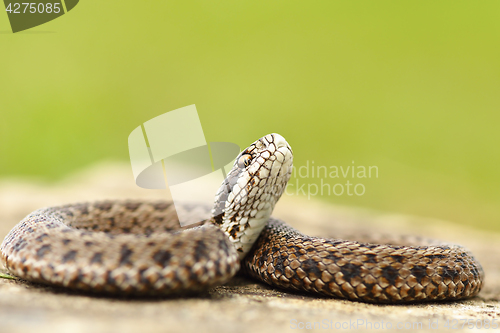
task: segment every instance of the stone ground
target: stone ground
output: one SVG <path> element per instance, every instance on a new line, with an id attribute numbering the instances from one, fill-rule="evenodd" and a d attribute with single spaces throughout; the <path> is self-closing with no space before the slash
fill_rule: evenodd
<path id="1" fill-rule="evenodd" d="M 203 295 L 189 298 L 165 299 L 146 299 L 114 298 L 75 293 L 16 280 L 0 278 L 0 331 L 5 332 L 115 332 L 237 332 L 263 332 L 304 331 L 311 327 L 318 331 L 377 331 L 389 329 L 411 331 L 472 331 L 486 321 L 500 320 L 500 234 L 478 230 L 444 221 L 407 216 L 375 213 L 371 211 L 328 205 L 324 203 L 295 197 L 284 197 L 276 207 L 274 215 L 287 221 L 295 227 L 311 235 L 333 237 L 338 232 L 368 232 L 379 230 L 402 234 L 415 234 L 442 239 L 465 245 L 476 255 L 486 271 L 486 284 L 478 297 L 467 301 L 408 305 L 375 305 L 296 294 L 273 289 L 261 283 L 239 276 L 226 285 L 217 287 Z M 133 183 L 130 167 L 122 164 L 101 164 L 66 179 L 54 186 L 33 180 L 0 180 L 0 241 L 15 224 L 31 211 L 44 206 L 90 200 L 116 198 L 166 198 L 166 191 L 138 189 Z M 461 327 L 465 320 L 470 320 L 471 328 Z M 1 266 L 0 273 L 6 273 Z"/>

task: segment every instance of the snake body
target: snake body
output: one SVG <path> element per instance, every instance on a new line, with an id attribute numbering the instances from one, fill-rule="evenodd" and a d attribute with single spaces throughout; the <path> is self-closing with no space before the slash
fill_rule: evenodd
<path id="1" fill-rule="evenodd" d="M 77 204 L 39 209 L 30 214 L 11 230 L 0 246 L 1 257 L 7 269 L 14 275 L 27 280 L 86 291 L 121 294 L 147 295 L 195 293 L 226 282 L 241 268 L 247 274 L 275 287 L 339 298 L 376 303 L 396 303 L 438 300 L 455 300 L 475 296 L 481 289 L 484 274 L 480 264 L 469 251 L 460 246 L 415 238 L 398 239 L 405 244 L 376 244 L 374 238 L 357 241 L 311 237 L 302 234 L 285 223 L 270 216 L 290 177 L 292 165 L 292 151 L 287 142 L 277 134 L 270 134 L 256 141 L 238 156 L 234 166 L 217 192 L 211 218 L 200 226 L 187 229 L 180 229 L 173 203 L 168 202 L 122 201 L 115 200 Z"/>

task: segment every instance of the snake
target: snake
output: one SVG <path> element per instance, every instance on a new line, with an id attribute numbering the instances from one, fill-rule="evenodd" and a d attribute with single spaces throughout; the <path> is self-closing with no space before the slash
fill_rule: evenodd
<path id="1" fill-rule="evenodd" d="M 0 246 L 1 259 L 8 272 L 24 280 L 86 292 L 116 295 L 162 295 L 173 296 L 205 292 L 211 288 L 228 282 L 238 272 L 277 288 L 299 293 L 371 303 L 406 303 L 443 300 L 447 301 L 471 298 L 479 293 L 484 282 L 484 271 L 471 252 L 462 246 L 414 236 L 396 237 L 385 242 L 373 235 L 357 240 L 314 237 L 303 234 L 283 221 L 271 216 L 274 206 L 282 194 L 292 173 L 293 155 L 291 147 L 281 135 L 274 133 L 260 138 L 239 154 L 216 194 L 213 207 L 205 207 L 211 217 L 194 226 L 180 227 L 176 211 L 181 208 L 169 201 L 123 200 L 108 200 L 64 205 L 39 209 L 28 215 L 11 230 Z M 192 211 L 198 207 L 186 205 L 185 210 Z"/>

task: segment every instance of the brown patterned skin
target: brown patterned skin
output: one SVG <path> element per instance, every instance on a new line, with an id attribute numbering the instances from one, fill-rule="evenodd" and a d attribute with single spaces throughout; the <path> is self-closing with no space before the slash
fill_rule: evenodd
<path id="1" fill-rule="evenodd" d="M 41 209 L 30 214 L 10 232 L 0 247 L 2 259 L 11 273 L 27 280 L 98 293 L 149 295 L 194 293 L 228 281 L 239 269 L 238 254 L 223 232 L 210 224 L 186 230 L 180 230 L 173 205 L 169 202 L 105 201 Z M 242 262 L 243 272 L 275 287 L 358 301 L 378 303 L 397 303 L 440 300 L 454 300 L 472 297 L 480 291 L 484 274 L 480 265 L 468 251 L 460 246 L 441 243 L 419 238 L 393 238 L 388 241 L 422 244 L 418 246 L 381 245 L 351 241 L 325 239 L 306 236 L 279 220 L 271 218 L 254 246 Z M 382 237 L 373 241 L 385 241 Z M 370 235 L 364 241 L 370 241 Z"/>
<path id="2" fill-rule="evenodd" d="M 269 217 L 291 174 L 293 158 L 292 150 L 284 138 L 277 134 L 270 134 L 256 141 L 238 156 L 233 168 L 217 193 L 211 218 L 202 226 L 181 231 L 174 206 L 169 202 L 109 201 L 70 205 L 40 209 L 30 214 L 11 230 L 0 246 L 1 259 L 12 274 L 27 280 L 91 292 L 140 295 L 179 294 L 197 292 L 228 281 L 239 270 L 241 258 L 245 271 L 252 276 L 278 287 L 359 301 L 382 303 L 397 303 L 436 300 L 455 300 L 474 296 L 480 291 L 484 274 L 480 265 L 467 250 L 459 246 L 428 242 L 417 239 L 401 239 L 404 245 L 378 245 L 373 243 L 387 241 L 370 237 L 363 243 L 341 240 L 330 240 L 305 236 L 284 223 Z M 185 207 L 193 213 L 201 207 Z"/>
<path id="3" fill-rule="evenodd" d="M 187 214 L 194 215 L 193 221 L 201 221 L 211 215 L 203 226 L 181 231 L 174 206 L 167 202 L 151 203 L 136 201 L 110 201 L 70 205 L 40 209 L 30 214 L 11 230 L 0 246 L 1 257 L 7 268 L 12 274 L 28 280 L 77 289 L 98 292 L 132 294 L 179 294 L 200 291 L 229 280 L 240 268 L 239 262 L 254 244 L 286 186 L 291 174 L 293 159 L 292 149 L 280 134 L 271 133 L 257 140 L 240 153 L 216 195 L 213 209 L 193 205 L 175 206 Z M 195 213 L 206 209 L 203 219 Z"/>
<path id="4" fill-rule="evenodd" d="M 140 295 L 181 294 L 197 292 L 228 281 L 239 269 L 238 253 L 222 230 L 211 224 L 181 231 L 174 206 L 171 202 L 104 201 L 40 209 L 27 216 L 9 233 L 0 247 L 1 257 L 7 269 L 14 275 L 27 280 L 75 289 L 100 293 L 134 294 Z"/>
<path id="5" fill-rule="evenodd" d="M 445 300 L 455 300 L 473 297 L 479 293 L 485 276 L 481 266 L 471 253 L 461 246 L 410 237 L 401 241 L 425 244 L 417 246 L 385 245 L 343 240 L 325 239 L 304 235 L 279 220 L 271 218 L 251 251 L 243 263 L 243 270 L 249 275 L 275 287 L 370 303 L 400 303 Z"/>

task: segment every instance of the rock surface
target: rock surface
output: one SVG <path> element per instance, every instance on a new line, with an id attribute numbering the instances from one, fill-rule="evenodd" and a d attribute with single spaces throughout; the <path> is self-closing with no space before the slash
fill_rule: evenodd
<path id="1" fill-rule="evenodd" d="M 328 205 L 322 202 L 293 197 L 284 197 L 276 207 L 274 215 L 287 221 L 299 230 L 312 235 L 334 237 L 337 232 L 346 233 L 381 231 L 403 234 L 414 234 L 451 241 L 468 247 L 482 264 L 486 273 L 486 283 L 480 295 L 470 300 L 456 302 L 407 305 L 375 305 L 295 294 L 273 289 L 263 284 L 241 276 L 236 277 L 226 285 L 217 287 L 198 297 L 170 299 L 141 299 L 98 297 L 29 283 L 23 281 L 0 278 L 0 327 L 2 332 L 106 332 L 110 331 L 123 332 L 278 332 L 310 329 L 352 331 L 384 330 L 439 331 L 451 329 L 455 332 L 461 330 L 469 332 L 488 322 L 500 322 L 500 234 L 482 231 L 440 220 L 374 213 L 370 211 Z M 141 189 L 135 186 L 129 166 L 121 164 L 102 164 L 68 178 L 54 186 L 33 180 L 0 180 L 0 240 L 20 220 L 31 211 L 41 207 L 81 201 L 116 198 L 136 198 L 165 199 L 168 195 L 166 191 Z M 470 320 L 469 325 L 462 326 L 465 320 Z M 7 273 L 0 265 L 0 273 Z"/>

